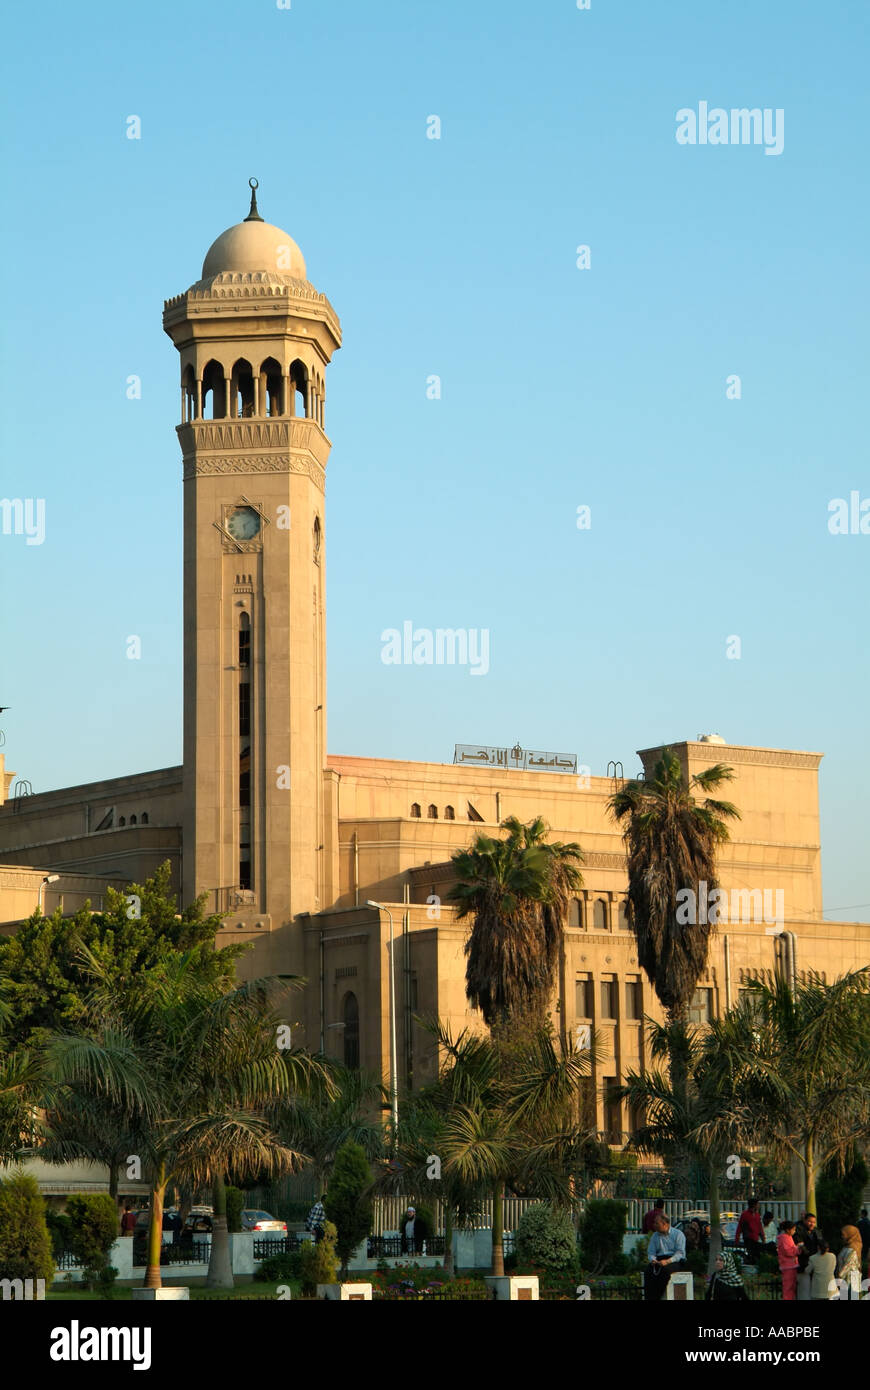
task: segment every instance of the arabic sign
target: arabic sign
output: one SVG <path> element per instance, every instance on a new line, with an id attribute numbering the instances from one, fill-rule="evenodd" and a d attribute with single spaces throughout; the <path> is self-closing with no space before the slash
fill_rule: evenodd
<path id="1" fill-rule="evenodd" d="M 558 754 L 544 751 L 523 749 L 518 744 L 509 749 L 493 746 L 455 744 L 454 764 L 472 764 L 484 767 L 569 774 L 577 774 L 577 755 Z"/>

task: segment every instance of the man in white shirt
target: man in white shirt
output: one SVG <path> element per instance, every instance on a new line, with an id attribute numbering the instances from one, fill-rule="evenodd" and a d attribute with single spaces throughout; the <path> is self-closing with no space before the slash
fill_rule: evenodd
<path id="1" fill-rule="evenodd" d="M 657 1301 L 663 1298 L 672 1273 L 686 1267 L 686 1246 L 684 1233 L 677 1228 L 671 1228 L 668 1218 L 662 1213 L 656 1219 L 655 1230 L 650 1240 L 648 1251 L 649 1263 L 644 1275 L 644 1298 L 648 1301 Z"/>

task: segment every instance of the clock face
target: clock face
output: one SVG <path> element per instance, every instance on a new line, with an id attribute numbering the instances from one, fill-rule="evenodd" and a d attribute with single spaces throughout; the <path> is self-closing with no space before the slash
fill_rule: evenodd
<path id="1" fill-rule="evenodd" d="M 228 532 L 238 541 L 247 541 L 253 539 L 260 530 L 261 522 L 259 514 L 252 507 L 238 507 L 228 518 L 226 524 Z"/>

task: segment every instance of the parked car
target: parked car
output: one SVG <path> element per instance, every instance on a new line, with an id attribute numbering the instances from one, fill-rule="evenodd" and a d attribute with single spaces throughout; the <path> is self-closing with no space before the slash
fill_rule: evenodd
<path id="1" fill-rule="evenodd" d="M 243 1209 L 241 1213 L 241 1223 L 243 1231 L 269 1232 L 278 1235 L 287 1236 L 287 1222 L 275 1218 L 265 1211 L 257 1209 Z"/>
<path id="2" fill-rule="evenodd" d="M 213 1228 L 212 1209 L 194 1208 L 188 1216 L 183 1226 L 182 1239 L 200 1235 L 211 1235 Z"/>

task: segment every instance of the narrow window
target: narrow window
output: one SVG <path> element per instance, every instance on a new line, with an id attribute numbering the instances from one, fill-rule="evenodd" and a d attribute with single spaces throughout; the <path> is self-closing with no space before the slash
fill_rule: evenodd
<path id="1" fill-rule="evenodd" d="M 594 902 L 593 925 L 595 930 L 604 932 L 607 928 L 607 904 L 604 900 L 599 898 Z"/>
<path id="2" fill-rule="evenodd" d="M 617 984 L 615 976 L 603 978 L 601 982 L 601 1014 L 604 1019 L 617 1019 Z"/>
<path id="3" fill-rule="evenodd" d="M 578 976 L 576 982 L 575 1009 L 577 1018 L 584 1021 L 591 1021 L 593 1017 L 593 985 L 590 975 Z"/>
<path id="4" fill-rule="evenodd" d="M 137 821 L 136 814 L 130 816 L 129 823 L 131 826 L 136 825 Z"/>
<path id="5" fill-rule="evenodd" d="M 451 821 L 455 819 L 455 809 L 449 805 L 445 807 L 444 816 L 444 820 L 451 820 Z"/>
<path id="6" fill-rule="evenodd" d="M 250 619 L 247 614 L 242 614 L 240 622 L 238 652 L 238 665 L 243 668 L 250 667 L 251 645 L 251 634 Z"/>
<path id="7" fill-rule="evenodd" d="M 119 827 L 125 826 L 126 820 L 125 816 L 120 816 L 118 823 Z"/>
<path id="8" fill-rule="evenodd" d="M 344 1033 L 344 1066 L 350 1070 L 358 1070 L 360 1065 L 360 1043 L 359 1006 L 355 994 L 349 992 L 345 997 L 343 1011 Z"/>
<path id="9" fill-rule="evenodd" d="M 604 1097 L 606 1138 L 609 1144 L 617 1145 L 622 1143 L 622 1103 L 617 1094 L 618 1088 L 616 1078 L 605 1078 L 604 1084 L 605 1088 Z"/>
<path id="10" fill-rule="evenodd" d="M 413 803 L 411 807 L 410 814 L 412 818 L 420 818 L 421 814 L 421 808 L 419 803 Z"/>
<path id="11" fill-rule="evenodd" d="M 141 824 L 145 825 L 149 823 L 149 813 L 145 812 L 141 814 L 140 821 Z"/>
<path id="12" fill-rule="evenodd" d="M 639 1021 L 643 1018 L 642 984 L 639 976 L 629 976 L 625 982 L 626 1019 L 632 1021 Z"/>
<path id="13" fill-rule="evenodd" d="M 437 806 L 433 804 L 429 804 L 427 812 L 427 817 L 433 819 L 437 818 L 438 814 Z"/>

